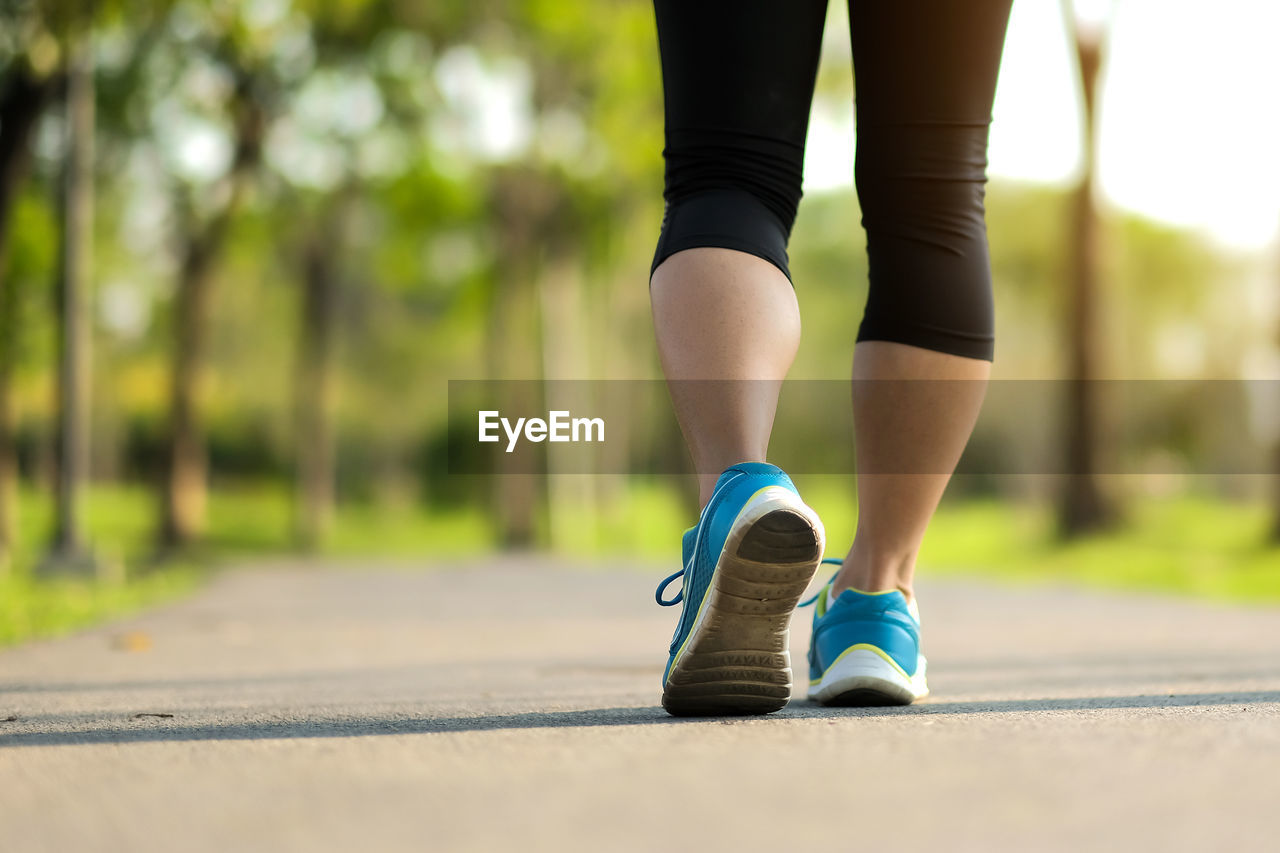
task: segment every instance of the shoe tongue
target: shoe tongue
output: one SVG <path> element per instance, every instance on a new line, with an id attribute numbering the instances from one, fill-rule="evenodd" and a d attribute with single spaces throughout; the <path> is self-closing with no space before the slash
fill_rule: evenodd
<path id="1" fill-rule="evenodd" d="M 918 625 L 920 624 L 920 615 L 918 605 L 914 597 L 907 605 L 908 611 Z"/>

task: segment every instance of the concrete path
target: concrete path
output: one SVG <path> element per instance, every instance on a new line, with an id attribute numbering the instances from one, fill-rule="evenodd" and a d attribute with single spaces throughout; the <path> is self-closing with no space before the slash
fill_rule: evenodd
<path id="1" fill-rule="evenodd" d="M 568 567 L 543 560 L 513 559 L 424 571 L 280 565 L 226 572 L 192 600 L 76 637 L 0 652 L 0 721 L 0 814 L 0 851 L 631 850 L 1275 850 L 1280 823 L 1280 610 L 949 581 L 926 582 L 920 589 L 934 698 L 910 708 L 827 711 L 797 697 L 782 713 L 758 719 L 671 720 L 659 709 L 659 675 L 676 612 L 654 606 L 651 591 L 666 567 Z M 793 658 L 800 663 L 807 640 L 804 610 L 793 632 Z"/>

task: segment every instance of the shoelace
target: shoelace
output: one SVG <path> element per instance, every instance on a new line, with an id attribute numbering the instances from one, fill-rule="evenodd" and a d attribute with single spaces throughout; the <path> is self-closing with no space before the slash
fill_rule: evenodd
<path id="1" fill-rule="evenodd" d="M 660 584 L 655 592 L 655 599 L 660 606 L 667 607 L 676 605 L 683 601 L 684 593 L 683 586 L 674 599 L 669 600 L 663 599 L 663 593 L 668 586 L 675 580 L 683 576 L 686 572 L 686 568 L 682 567 L 681 569 L 664 579 Z"/>
<path id="2" fill-rule="evenodd" d="M 820 586 L 818 591 L 812 596 L 805 600 L 800 602 L 797 606 L 801 608 L 810 606 L 816 603 L 819 597 L 824 594 L 834 576 L 828 581 Z M 826 564 L 843 565 L 843 560 L 838 558 L 825 558 L 821 560 L 821 564 Z"/>
<path id="3" fill-rule="evenodd" d="M 681 603 L 684 599 L 684 589 L 682 588 L 675 598 L 669 600 L 663 599 L 663 591 L 676 579 L 684 576 L 689 569 L 689 565 L 683 565 L 681 569 L 664 579 L 655 591 L 655 600 L 660 606 L 667 607 Z M 691 560 L 696 558 L 706 512 L 715 502 L 721 491 L 746 474 L 742 472 L 736 472 L 734 476 L 723 482 L 718 484 L 699 517 L 698 530 Z"/>

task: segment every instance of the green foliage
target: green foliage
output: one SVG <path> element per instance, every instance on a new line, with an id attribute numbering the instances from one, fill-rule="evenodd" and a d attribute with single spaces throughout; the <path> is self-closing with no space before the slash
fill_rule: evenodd
<path id="1" fill-rule="evenodd" d="M 441 482 L 446 380 L 500 372 L 495 351 L 505 347 L 530 375 L 553 370 L 557 345 L 570 352 L 580 376 L 646 376 L 657 371 L 644 282 L 661 215 L 662 96 L 651 4 L 642 0 L 442 0 L 350 0 L 115 2 L 96 6 L 98 117 L 93 436 L 96 471 L 107 478 L 156 475 L 168 380 L 173 284 L 184 246 L 226 201 L 225 174 L 246 104 L 264 110 L 263 160 L 218 261 L 210 327 L 206 430 L 217 484 L 233 477 L 268 482 L 269 497 L 214 498 L 212 548 L 286 548 L 294 438 L 300 295 L 304 254 L 321 233 L 339 281 L 336 386 L 339 496 L 351 502 L 338 517 L 333 547 L 346 551 L 426 536 L 453 541 L 421 503 L 467 502 L 458 545 L 495 536 L 478 488 Z M 1242 264 L 1181 232 L 1112 211 L 1105 216 L 1103 310 L 1111 376 L 1238 375 L 1247 353 L 1270 340 L 1247 302 Z M 994 183 L 988 189 L 988 218 L 997 301 L 998 375 L 1059 376 L 1069 196 L 1060 189 Z M 866 293 L 867 255 L 852 185 L 845 192 L 812 194 L 802 204 L 790 252 L 806 330 L 793 377 L 845 378 Z M 33 475 L 49 438 L 53 371 L 48 292 L 56 267 L 57 115 L 50 113 L 42 129 L 36 175 L 14 213 L 11 276 L 17 309 L 0 345 L 21 365 L 17 408 L 27 437 L 24 474 Z M 667 527 L 686 525 L 687 505 L 675 489 L 646 484 L 602 495 L 603 509 L 577 547 L 664 551 Z M 0 31 L 0 67 L 59 68 L 67 3 L 9 2 L 18 24 Z M 1145 448 L 1210 459 L 1241 444 L 1238 432 L 1205 433 L 1195 399 L 1156 412 L 1137 439 Z M 667 458 L 684 452 L 657 416 L 639 413 L 635 458 Z M 1029 453 L 1036 429 L 1026 437 L 978 433 L 974 453 Z M 818 98 L 846 99 L 851 91 L 847 57 L 823 69 Z M 138 498 L 133 545 L 147 539 L 149 504 Z M 512 307 L 520 334 L 498 335 L 500 309 Z M 509 121 L 507 145 L 492 144 L 492 124 Z M 513 188 L 538 196 L 525 207 L 509 203 Z M 586 511 L 567 504 L 537 509 L 545 516 Z M 345 215 L 350 224 L 328 238 L 328 223 Z M 647 521 L 637 529 L 618 521 L 633 512 Z M 817 450 L 796 464 L 820 470 Z M 561 284 L 566 309 L 548 298 Z"/>
<path id="2" fill-rule="evenodd" d="M 996 182 L 988 188 L 986 209 L 991 259 L 998 299 L 1012 299 L 1019 303 L 1039 306 L 1040 310 L 1057 307 L 1062 301 L 1062 292 L 1066 285 L 1067 237 L 1070 196 L 1061 190 Z"/>
<path id="3" fill-rule="evenodd" d="M 106 563 L 122 565 L 127 579 L 122 583 L 77 579 L 44 580 L 36 577 L 36 567 L 52 529 L 52 506 L 46 495 L 26 490 L 22 496 L 23 518 L 10 572 L 0 575 L 0 646 L 38 637 L 54 636 L 184 595 L 206 579 L 212 566 L 249 555 L 292 553 L 290 492 L 275 486 L 226 485 L 211 494 L 208 535 L 200 550 L 158 566 L 152 562 L 154 496 L 139 486 L 110 486 L 95 487 L 87 496 L 85 509 L 89 542 L 95 554 Z M 384 500 L 375 504 L 346 504 L 339 508 L 325 554 L 430 564 L 439 559 L 487 552 L 496 540 L 491 520 L 477 506 L 427 512 L 417 502 Z"/>
<path id="4" fill-rule="evenodd" d="M 1280 548 L 1268 543 L 1269 509 L 1261 504 L 1232 502 L 1206 496 L 1138 499 L 1129 509 L 1130 517 L 1125 528 L 1064 544 L 1055 540 L 1051 508 L 1034 504 L 991 501 L 945 504 L 932 523 L 920 560 L 927 572 L 969 574 L 1022 582 L 1075 584 L 1115 589 L 1154 591 L 1242 601 L 1280 601 Z"/>
<path id="5" fill-rule="evenodd" d="M 804 332 L 799 353 L 790 376 L 807 379 L 841 379 L 848 378 L 856 334 L 867 292 L 867 266 L 864 234 L 860 225 L 861 214 L 851 186 L 848 191 L 808 197 L 802 202 L 790 250 L 791 266 L 801 308 Z"/>
<path id="6" fill-rule="evenodd" d="M 1243 601 L 1280 601 L 1280 550 L 1266 541 L 1269 512 L 1260 504 L 1228 502 L 1204 495 L 1170 498 L 1144 498 L 1133 502 L 1131 524 L 1124 529 L 1066 544 L 1055 540 L 1051 508 L 1034 502 L 945 500 L 931 525 L 920 560 L 921 576 L 969 575 L 1021 583 L 1066 583 L 1117 589 L 1167 592 Z M 88 504 L 89 526 L 98 552 L 134 568 L 123 587 L 84 581 L 40 582 L 31 578 L 31 567 L 50 520 L 48 504 L 30 493 L 16 574 L 0 581 L 0 645 L 31 637 L 53 635 L 183 594 L 199 583 L 206 573 L 190 563 L 159 572 L 143 570 L 151 518 L 149 494 L 139 488 L 95 488 Z M 490 519 L 474 505 L 427 512 L 413 501 L 342 505 L 324 553 L 337 557 L 354 556 L 429 565 L 443 558 L 487 553 L 497 538 Z M 565 554 L 581 558 L 678 561 L 678 533 L 693 521 L 674 480 L 622 481 L 615 499 L 604 504 L 562 505 L 556 511 L 569 514 L 577 532 Z M 288 553 L 290 497 L 283 489 L 241 487 L 215 490 L 205 562 L 248 553 Z M 823 515 L 832 554 L 846 548 L 856 526 L 856 506 L 848 478 L 811 476 L 797 478 L 807 500 Z"/>
<path id="7" fill-rule="evenodd" d="M 46 309 L 52 299 L 51 288 L 57 241 L 52 209 L 46 197 L 27 191 L 19 196 L 12 212 L 9 255 L 4 284 L 0 289 L 0 342 L 0 357 L 19 369 L 46 365 L 50 350 L 49 335 L 51 331 Z"/>
<path id="8" fill-rule="evenodd" d="M 200 580 L 200 573 L 189 567 L 174 566 L 121 586 L 83 580 L 37 581 L 23 575 L 0 578 L 0 647 L 35 638 L 55 636 L 110 618 L 115 618 L 171 599 L 192 590 Z"/>

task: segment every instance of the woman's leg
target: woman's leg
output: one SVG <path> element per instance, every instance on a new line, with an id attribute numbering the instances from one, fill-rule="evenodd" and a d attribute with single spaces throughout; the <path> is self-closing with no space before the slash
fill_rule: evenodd
<path id="1" fill-rule="evenodd" d="M 849 587 L 871 592 L 899 588 L 910 599 L 916 558 L 926 529 L 977 418 L 992 358 L 993 318 L 983 204 L 987 134 L 1010 0 L 850 0 L 850 14 L 857 92 L 858 145 L 856 175 L 868 243 L 871 280 L 867 307 L 855 350 L 853 393 L 859 514 L 854 542 L 833 585 L 833 595 Z"/>
<path id="2" fill-rule="evenodd" d="M 740 461 L 764 461 L 781 385 L 797 351 L 800 337 L 800 316 L 794 290 L 784 274 L 771 263 L 749 254 L 721 248 L 694 248 L 672 256 L 658 267 L 652 278 L 651 299 L 659 352 L 675 410 L 692 456 L 699 483 L 700 505 L 706 505 L 720 472 Z"/>
<path id="3" fill-rule="evenodd" d="M 651 276 L 651 297 L 658 348 L 677 416 L 692 453 L 704 505 L 721 471 L 739 461 L 764 461 L 781 383 L 794 359 L 800 336 L 799 309 L 788 275 L 786 246 L 800 196 L 805 139 L 825 16 L 825 0 L 779 3 L 774 0 L 655 0 L 665 99 L 666 214 Z"/>
<path id="4" fill-rule="evenodd" d="M 915 562 L 927 526 L 976 421 L 990 369 L 989 361 L 953 355 L 890 341 L 864 340 L 855 345 L 853 392 L 858 509 L 855 538 L 832 588 L 833 596 L 850 587 L 866 592 L 899 589 L 912 600 Z"/>

